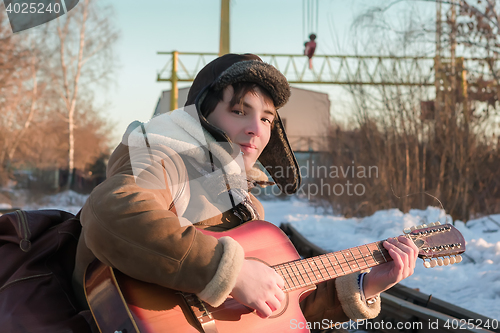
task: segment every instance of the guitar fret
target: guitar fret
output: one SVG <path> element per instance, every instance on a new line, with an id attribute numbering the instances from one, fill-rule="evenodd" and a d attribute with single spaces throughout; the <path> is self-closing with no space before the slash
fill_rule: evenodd
<path id="1" fill-rule="evenodd" d="M 289 274 L 294 287 L 300 286 L 300 283 L 295 275 L 294 271 L 293 273 L 293 268 L 290 263 L 285 264 L 287 265 L 291 272 L 291 274 Z M 288 272 L 288 269 L 287 270 Z"/>
<path id="2" fill-rule="evenodd" d="M 315 282 L 318 282 L 319 280 L 314 272 L 314 268 L 312 267 L 310 262 L 310 258 L 309 257 L 306 261 L 308 264 L 311 270 L 311 272 L 315 278 Z"/>
<path id="3" fill-rule="evenodd" d="M 335 264 L 332 263 L 330 259 L 331 254 L 327 254 L 326 256 L 330 264 L 333 269 L 335 277 L 336 276 L 338 276 L 338 274 L 335 268 Z"/>
<path id="4" fill-rule="evenodd" d="M 297 262 L 294 262 L 293 265 L 293 267 L 291 262 L 290 265 L 292 268 L 292 272 L 293 270 L 294 265 L 296 270 L 297 271 L 299 276 L 300 276 L 304 283 L 303 282 L 304 287 L 306 284 L 306 282 L 302 275 L 302 274 L 299 268 L 296 263 Z M 302 285 L 302 282 L 301 284 L 298 278 L 297 279 L 298 283 L 299 281 L 299 286 Z M 295 275 L 296 276 L 297 276 L 296 272 Z"/>
<path id="5" fill-rule="evenodd" d="M 323 262 L 323 258 L 327 256 L 325 255 L 321 255 L 319 258 L 323 266 L 323 268 L 324 266 L 327 274 L 328 274 L 328 278 L 331 279 L 331 275 L 328 270 L 328 265 L 327 265 Z"/>
<path id="6" fill-rule="evenodd" d="M 361 270 L 362 268 L 358 260 L 361 258 L 357 258 L 355 254 L 353 252 L 353 248 L 349 248 L 348 250 L 351 255 L 353 258 L 353 260 L 357 266 L 357 269 L 355 270 Z"/>
<path id="7" fill-rule="evenodd" d="M 344 251 L 340 251 L 340 252 L 344 258 L 344 259 L 346 262 L 349 268 L 350 271 L 351 269 L 351 273 L 353 271 L 350 264 L 349 263 L 344 253 L 342 252 Z"/>
<path id="8" fill-rule="evenodd" d="M 291 285 L 290 284 L 290 275 L 287 268 L 286 267 L 286 263 L 285 263 L 282 265 L 285 270 L 287 273 L 287 274 L 284 278 L 285 282 L 288 286 L 289 289 L 293 289 Z"/>
<path id="9" fill-rule="evenodd" d="M 346 258 L 345 257 L 344 253 L 341 251 L 336 252 L 342 254 L 341 261 L 339 261 L 342 268 L 344 274 L 348 274 L 353 271 L 352 270 Z"/>
<path id="10" fill-rule="evenodd" d="M 325 280 L 320 268 L 317 264 L 316 261 L 315 257 L 311 259 L 313 259 L 313 262 L 317 268 L 317 269 L 319 274 L 317 276 L 318 278 L 318 282 L 319 280 L 323 281 Z M 320 273 L 321 277 L 320 279 L 319 276 L 319 275 Z"/>
<path id="11" fill-rule="evenodd" d="M 384 262 L 383 257 L 384 256 L 381 256 L 379 248 L 377 247 L 375 243 L 371 243 L 367 245 L 369 248 L 371 252 L 375 262 L 375 265 L 377 265 L 383 262 Z"/>
<path id="12" fill-rule="evenodd" d="M 353 258 L 354 263 L 358 266 L 358 269 L 360 269 L 360 267 L 359 263 L 358 263 L 356 258 L 352 252 L 352 250 L 350 249 L 348 249 L 349 252 Z"/>
<path id="13" fill-rule="evenodd" d="M 342 264 L 337 257 L 336 253 L 333 253 L 334 256 L 339 265 L 339 266 L 341 269 L 343 274 L 341 275 L 345 275 L 346 273 L 342 265 Z"/>
<path id="14" fill-rule="evenodd" d="M 281 265 L 276 265 L 278 266 L 274 266 L 275 271 L 284 279 L 285 279 L 285 278 L 281 269 Z"/>
<path id="15" fill-rule="evenodd" d="M 335 267 L 333 266 L 335 266 L 330 259 L 330 254 L 325 254 L 324 258 L 325 258 L 327 262 L 326 265 L 330 269 L 332 278 L 333 278 L 337 277 L 337 273 Z"/>
<path id="16" fill-rule="evenodd" d="M 374 264 L 369 267 L 372 267 L 378 264 L 376 259 L 373 253 L 368 246 L 369 245 L 364 245 L 367 249 L 371 256 L 373 260 Z"/>
<path id="17" fill-rule="evenodd" d="M 319 256 L 318 257 L 319 261 L 321 265 L 321 269 L 322 269 L 324 273 L 323 275 L 325 280 L 331 279 L 331 275 L 328 269 L 328 265 L 326 264 L 325 263 L 323 259 L 324 259 L 325 255 L 324 254 Z"/>
<path id="18" fill-rule="evenodd" d="M 379 245 L 379 242 L 374 243 L 378 246 L 377 247 L 379 250 L 384 259 L 385 262 L 389 262 L 388 261 L 385 256 L 382 250 Z"/>
<path id="19" fill-rule="evenodd" d="M 300 262 L 304 270 L 305 274 L 306 274 L 308 279 L 309 279 L 309 283 L 313 283 L 312 279 L 310 278 L 309 273 L 307 269 L 304 265 L 303 260 L 300 260 Z"/>
<path id="20" fill-rule="evenodd" d="M 362 252 L 360 248 L 361 247 L 356 247 L 356 248 L 359 252 L 361 256 L 361 257 L 365 263 L 366 264 L 366 268 L 370 267 L 369 266 L 368 263 L 365 258 L 365 256 Z"/>

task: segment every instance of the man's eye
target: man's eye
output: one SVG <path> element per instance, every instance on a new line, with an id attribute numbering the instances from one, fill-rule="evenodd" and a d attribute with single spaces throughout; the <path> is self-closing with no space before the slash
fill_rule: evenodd
<path id="1" fill-rule="evenodd" d="M 261 119 L 265 122 L 268 122 L 270 125 L 272 123 L 271 119 L 265 118 Z"/>
<path id="2" fill-rule="evenodd" d="M 242 115 L 245 113 L 241 110 L 232 110 L 232 112 L 238 115 Z"/>

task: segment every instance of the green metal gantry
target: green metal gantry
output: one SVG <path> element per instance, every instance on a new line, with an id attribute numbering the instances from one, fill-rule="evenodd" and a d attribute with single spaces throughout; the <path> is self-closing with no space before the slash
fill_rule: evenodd
<path id="1" fill-rule="evenodd" d="M 289 54 L 258 54 L 264 61 L 274 66 L 283 73 L 291 84 L 320 84 L 343 85 L 426 86 L 435 86 L 435 59 L 431 57 L 410 57 L 335 55 L 315 55 L 313 59 L 313 70 L 308 69 L 308 59 L 305 55 Z M 167 81 L 171 82 L 172 92 L 170 102 L 170 110 L 177 109 L 178 90 L 177 86 L 178 82 L 188 82 L 193 81 L 197 73 L 209 62 L 218 57 L 218 53 L 173 52 L 158 52 L 159 55 L 169 56 L 166 65 L 157 73 L 157 81 L 162 82 Z M 465 66 L 465 62 L 475 62 L 474 68 L 480 68 L 482 63 L 486 63 L 484 58 L 462 58 Z M 446 60 L 441 58 L 441 62 Z"/>

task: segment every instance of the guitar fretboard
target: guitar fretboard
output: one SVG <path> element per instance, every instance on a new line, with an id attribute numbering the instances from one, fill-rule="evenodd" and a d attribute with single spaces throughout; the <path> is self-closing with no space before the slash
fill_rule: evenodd
<path id="1" fill-rule="evenodd" d="M 382 241 L 379 241 L 356 247 L 305 259 L 293 261 L 277 265 L 272 267 L 283 277 L 285 284 L 283 291 L 288 292 L 304 287 L 314 285 L 341 276 L 360 271 L 392 260 L 386 249 L 382 245 Z"/>

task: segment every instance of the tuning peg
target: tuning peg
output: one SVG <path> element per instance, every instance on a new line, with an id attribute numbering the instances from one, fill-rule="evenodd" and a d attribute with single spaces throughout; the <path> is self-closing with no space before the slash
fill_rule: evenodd
<path id="1" fill-rule="evenodd" d="M 438 221 L 437 221 L 435 222 L 434 223 L 435 226 L 441 225 L 442 224 Z"/>
<path id="2" fill-rule="evenodd" d="M 450 259 L 448 257 L 444 257 L 443 259 L 443 263 L 445 266 L 450 264 Z"/>
<path id="3" fill-rule="evenodd" d="M 412 230 L 410 228 L 406 228 L 403 230 L 404 234 L 410 234 Z"/>
<path id="4" fill-rule="evenodd" d="M 452 257 L 449 257 L 450 264 L 452 264 L 456 263 L 456 259 L 455 256 L 450 256 Z"/>
<path id="5" fill-rule="evenodd" d="M 456 258 L 456 262 L 459 263 L 462 261 L 462 256 L 460 255 L 455 256 Z"/>
<path id="6" fill-rule="evenodd" d="M 426 261 L 424 260 L 423 264 L 425 268 L 431 268 L 431 264 L 430 261 Z"/>
<path id="7" fill-rule="evenodd" d="M 437 260 L 437 264 L 440 266 L 443 266 L 443 260 L 440 258 L 438 258 Z"/>
<path id="8" fill-rule="evenodd" d="M 436 267 L 437 263 L 438 264 L 436 259 L 432 259 L 430 262 L 430 264 L 432 268 Z"/>
<path id="9" fill-rule="evenodd" d="M 418 225 L 414 228 L 417 229 L 422 229 L 427 227 L 427 225 L 425 224 L 420 224 L 422 225 Z"/>
<path id="10" fill-rule="evenodd" d="M 415 226 L 413 226 L 409 229 L 412 231 L 416 230 L 418 228 Z"/>

